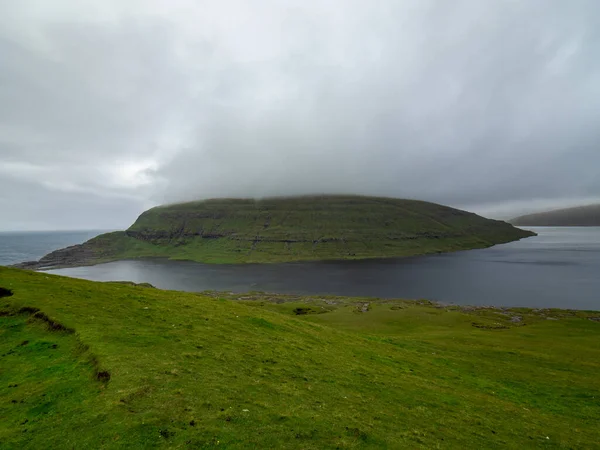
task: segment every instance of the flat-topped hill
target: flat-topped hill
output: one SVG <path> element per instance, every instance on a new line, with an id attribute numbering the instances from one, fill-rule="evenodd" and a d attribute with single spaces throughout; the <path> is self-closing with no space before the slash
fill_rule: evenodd
<path id="1" fill-rule="evenodd" d="M 38 262 L 20 267 L 59 267 L 88 264 L 128 258 L 158 257 L 216 263 L 281 262 L 307 260 L 350 259 L 406 256 L 486 247 L 519 239 L 535 234 L 514 227 L 506 222 L 487 219 L 472 213 L 424 201 L 358 196 L 305 196 L 288 198 L 248 199 L 216 199 L 155 207 L 143 213 L 127 231 L 103 234 L 83 244 L 51 253 Z"/>
<path id="2" fill-rule="evenodd" d="M 511 223 L 522 226 L 600 226 L 600 204 L 570 208 L 554 210 L 546 212 L 524 215 L 510 220 Z"/>

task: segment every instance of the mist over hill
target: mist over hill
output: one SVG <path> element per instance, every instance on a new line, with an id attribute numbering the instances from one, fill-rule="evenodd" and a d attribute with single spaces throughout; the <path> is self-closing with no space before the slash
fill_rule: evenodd
<path id="1" fill-rule="evenodd" d="M 600 226 L 600 204 L 590 205 L 549 211 L 525 215 L 514 218 L 508 222 L 518 226 Z"/>

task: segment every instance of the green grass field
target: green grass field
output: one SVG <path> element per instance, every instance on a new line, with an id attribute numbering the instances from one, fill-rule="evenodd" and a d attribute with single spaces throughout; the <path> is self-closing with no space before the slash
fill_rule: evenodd
<path id="1" fill-rule="evenodd" d="M 184 293 L 118 283 L 98 283 L 0 267 L 0 385 L 0 448 L 284 448 L 313 449 L 336 448 L 573 448 L 590 449 L 600 447 L 600 313 L 556 310 L 498 309 L 444 307 L 426 302 L 328 297 L 301 297 L 255 294 Z"/>
<path id="2" fill-rule="evenodd" d="M 48 266 L 60 267 L 93 264 L 121 259 L 157 257 L 213 263 L 264 263 L 306 260 L 351 259 L 409 256 L 486 247 L 531 236 L 535 233 L 518 229 L 505 222 L 486 219 L 475 214 L 431 203 L 412 200 L 355 196 L 315 196 L 256 200 L 246 199 L 218 199 L 156 207 L 144 212 L 128 230 L 104 234 L 89 241 L 83 245 L 52 253 L 41 260 L 36 268 Z"/>

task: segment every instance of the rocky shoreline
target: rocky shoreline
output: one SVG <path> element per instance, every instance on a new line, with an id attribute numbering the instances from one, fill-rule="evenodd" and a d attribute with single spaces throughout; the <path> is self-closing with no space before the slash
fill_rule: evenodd
<path id="1" fill-rule="evenodd" d="M 88 265 L 93 264 L 97 259 L 93 250 L 87 243 L 79 244 L 54 251 L 46 255 L 37 261 L 27 261 L 11 265 L 8 267 L 31 270 L 45 270 Z"/>

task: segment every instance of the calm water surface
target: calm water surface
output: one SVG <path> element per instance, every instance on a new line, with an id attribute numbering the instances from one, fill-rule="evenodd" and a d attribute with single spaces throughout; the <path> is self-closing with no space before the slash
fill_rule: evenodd
<path id="1" fill-rule="evenodd" d="M 216 265 L 158 260 L 121 261 L 89 267 L 54 270 L 52 273 L 100 281 L 129 280 L 136 282 L 148 282 L 160 288 L 192 291 L 217 290 L 244 292 L 251 290 L 284 293 L 311 294 L 332 294 L 354 296 L 371 296 L 393 298 L 422 298 L 460 304 L 510 306 L 552 307 L 600 310 L 600 227 L 574 228 L 531 227 L 539 236 L 485 249 L 446 254 L 396 259 L 356 261 L 295 263 L 267 265 Z"/>

